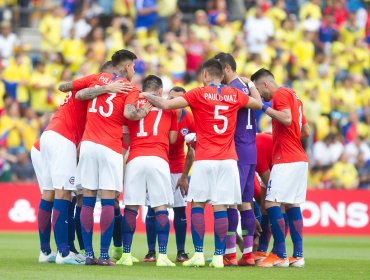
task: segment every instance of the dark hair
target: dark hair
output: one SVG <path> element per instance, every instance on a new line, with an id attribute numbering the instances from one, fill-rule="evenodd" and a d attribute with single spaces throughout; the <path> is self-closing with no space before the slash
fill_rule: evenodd
<path id="1" fill-rule="evenodd" d="M 137 57 L 133 52 L 123 49 L 118 51 L 117 51 L 112 55 L 111 60 L 113 64 L 114 68 L 115 67 L 121 63 L 127 61 L 133 61 L 138 58 Z"/>
<path id="2" fill-rule="evenodd" d="M 206 70 L 211 76 L 219 78 L 222 78 L 223 74 L 223 68 L 221 63 L 216 59 L 213 58 L 206 61 L 202 64 L 202 70 Z"/>
<path id="3" fill-rule="evenodd" d="M 162 79 L 155 75 L 148 75 L 143 81 L 142 85 L 142 89 L 143 91 L 147 91 L 151 90 L 152 91 L 156 91 L 163 87 Z"/>
<path id="4" fill-rule="evenodd" d="M 251 76 L 251 80 L 254 81 L 256 81 L 261 78 L 264 77 L 270 76 L 270 77 L 274 78 L 274 75 L 268 70 L 264 68 L 262 68 L 260 69 Z"/>
<path id="5" fill-rule="evenodd" d="M 107 70 L 108 68 L 113 67 L 113 65 L 112 61 L 109 61 L 105 62 L 102 66 L 101 64 L 100 71 L 101 72 L 103 72 Z"/>
<path id="6" fill-rule="evenodd" d="M 182 87 L 178 86 L 176 86 L 172 88 L 169 92 L 173 91 L 178 92 L 186 93 L 186 90 Z"/>
<path id="7" fill-rule="evenodd" d="M 236 62 L 234 58 L 231 54 L 222 52 L 218 54 L 213 58 L 217 59 L 222 65 L 224 69 L 226 65 L 226 64 L 230 65 L 231 69 L 235 72 L 237 67 Z"/>

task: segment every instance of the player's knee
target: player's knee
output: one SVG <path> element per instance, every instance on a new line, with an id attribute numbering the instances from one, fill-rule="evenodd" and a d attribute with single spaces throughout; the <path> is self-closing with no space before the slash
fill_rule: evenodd
<path id="1" fill-rule="evenodd" d="M 92 197 L 97 195 L 97 191 L 93 190 L 91 190 L 84 188 L 83 191 L 83 196 L 86 197 Z"/>
<path id="2" fill-rule="evenodd" d="M 52 202 L 54 201 L 55 193 L 54 191 L 50 190 L 44 190 L 42 195 L 42 199 L 46 201 Z"/>
<path id="3" fill-rule="evenodd" d="M 162 206 L 155 207 L 153 208 L 155 212 L 160 211 L 166 211 L 167 209 L 166 205 L 160 205 Z"/>
<path id="4" fill-rule="evenodd" d="M 71 201 L 71 191 L 62 189 L 56 189 L 55 192 L 55 199 L 61 199 Z"/>
<path id="5" fill-rule="evenodd" d="M 102 190 L 101 193 L 101 198 L 104 199 L 115 199 L 116 197 L 116 192 L 113 190 Z M 95 193 L 97 192 L 95 191 L 94 191 Z"/>

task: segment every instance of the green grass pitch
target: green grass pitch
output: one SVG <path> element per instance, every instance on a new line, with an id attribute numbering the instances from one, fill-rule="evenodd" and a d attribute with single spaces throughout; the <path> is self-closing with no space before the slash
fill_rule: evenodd
<path id="1" fill-rule="evenodd" d="M 191 279 L 214 280 L 220 279 L 224 280 L 233 279 L 269 279 L 273 280 L 284 279 L 295 279 L 299 280 L 310 279 L 316 280 L 323 279 L 370 279 L 370 238 L 360 237 L 305 237 L 304 244 L 306 264 L 306 268 L 283 268 L 233 267 L 221 269 L 203 268 L 184 268 L 179 264 L 174 268 L 158 268 L 153 264 L 140 263 L 130 267 L 102 267 L 72 266 L 49 264 L 38 264 L 38 236 L 34 233 L 0 233 L 0 279 L 44 279 L 51 280 L 58 279 L 67 280 L 78 279 L 156 279 L 160 280 L 175 279 Z M 142 259 L 146 252 L 146 240 L 144 235 L 135 235 L 133 249 L 133 255 Z M 213 248 L 213 236 L 208 235 L 205 239 L 206 257 L 211 257 Z M 175 241 L 172 234 L 169 243 L 169 255 L 170 259 L 175 259 Z M 193 252 L 190 235 L 187 241 L 187 251 Z M 95 234 L 95 249 L 98 253 L 98 241 L 99 235 Z M 290 241 L 288 238 L 288 253 L 291 253 Z"/>

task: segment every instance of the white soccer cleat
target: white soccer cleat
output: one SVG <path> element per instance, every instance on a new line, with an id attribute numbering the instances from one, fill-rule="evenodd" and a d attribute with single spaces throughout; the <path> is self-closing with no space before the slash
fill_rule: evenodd
<path id="1" fill-rule="evenodd" d="M 40 251 L 39 259 L 39 263 L 53 263 L 57 260 L 56 259 L 57 254 L 55 252 L 51 252 L 51 253 L 47 255 Z"/>
<path id="2" fill-rule="evenodd" d="M 123 253 L 121 257 L 116 263 L 118 265 L 129 266 L 133 266 L 133 261 L 131 253 Z"/>
<path id="3" fill-rule="evenodd" d="M 68 256 L 64 257 L 63 258 L 59 251 L 56 257 L 56 264 L 65 264 L 80 265 L 84 265 L 85 263 L 85 261 L 81 261 L 73 252 L 70 252 Z"/>
<path id="4" fill-rule="evenodd" d="M 188 267 L 204 267 L 205 265 L 205 258 L 203 252 L 195 252 L 193 256 L 193 257 L 188 260 L 183 262 L 183 266 Z"/>
<path id="5" fill-rule="evenodd" d="M 218 268 L 222 268 L 224 267 L 223 256 L 224 255 L 214 255 L 210 264 L 208 265 L 211 267 Z"/>
<path id="6" fill-rule="evenodd" d="M 290 257 L 289 260 L 289 266 L 292 267 L 298 267 L 303 268 L 305 265 L 305 261 L 303 257 L 293 258 L 295 257 Z"/>
<path id="7" fill-rule="evenodd" d="M 75 256 L 77 258 L 81 261 L 84 262 L 86 261 L 86 257 L 80 253 L 76 253 L 78 254 L 72 252 Z"/>
<path id="8" fill-rule="evenodd" d="M 158 254 L 157 263 L 156 261 L 156 266 L 161 267 L 174 267 L 177 265 L 174 263 L 170 260 L 168 258 L 166 254 Z"/>

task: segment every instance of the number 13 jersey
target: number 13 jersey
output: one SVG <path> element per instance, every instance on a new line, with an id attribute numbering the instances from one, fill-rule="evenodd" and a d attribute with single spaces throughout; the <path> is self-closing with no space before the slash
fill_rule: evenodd
<path id="1" fill-rule="evenodd" d="M 193 112 L 197 136 L 195 160 L 215 160 L 238 159 L 235 148 L 234 136 L 237 120 L 237 111 L 248 103 L 250 97 L 237 89 L 228 87 L 224 85 L 212 85 L 193 89 L 183 96 L 189 104 Z"/>
<path id="2" fill-rule="evenodd" d="M 168 111 L 155 108 L 153 108 L 146 117 L 138 121 L 133 121 L 127 120 L 127 124 L 124 128 L 124 133 L 130 133 L 130 150 L 128 160 L 128 162 L 133 159 L 140 156 L 156 156 L 162 158 L 168 162 L 169 146 L 169 131 L 178 131 L 177 114 L 175 110 Z M 140 108 L 146 104 L 147 100 L 143 98 L 139 98 L 137 104 L 137 108 Z"/>
<path id="3" fill-rule="evenodd" d="M 124 123 L 124 108 L 127 103 L 136 106 L 139 92 L 135 87 L 128 94 L 112 93 L 103 94 L 89 101 L 88 105 L 86 125 L 82 141 L 89 141 L 106 146 L 118 153 L 122 154 L 122 127 Z M 97 75 L 90 76 L 89 81 L 89 87 L 103 86 L 117 81 L 121 81 L 128 84 L 130 82 L 124 78 L 120 77 L 115 74 L 105 73 L 101 73 Z"/>

